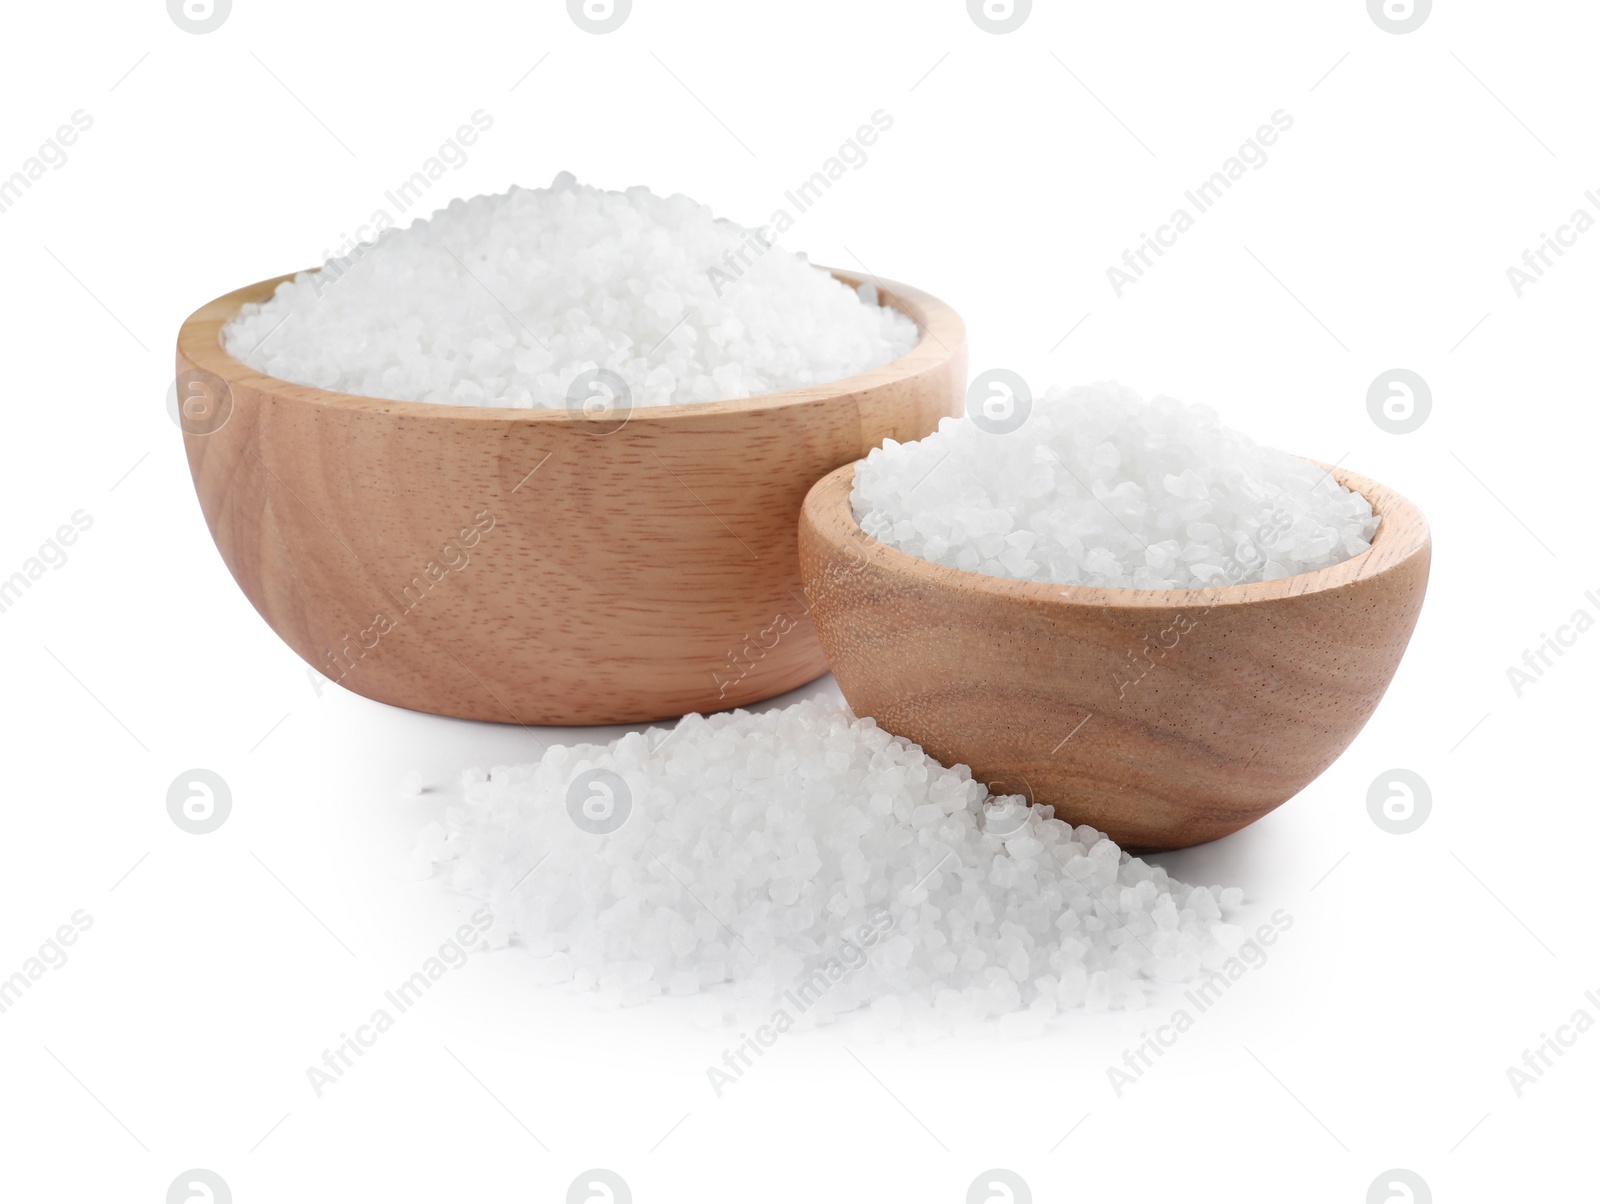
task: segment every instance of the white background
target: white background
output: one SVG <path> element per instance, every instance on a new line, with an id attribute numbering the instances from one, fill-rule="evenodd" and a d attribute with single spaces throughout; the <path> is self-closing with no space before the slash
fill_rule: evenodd
<path id="1" fill-rule="evenodd" d="M 1519 299 L 1505 271 L 1600 187 L 1592 102 L 1596 13 L 1581 3 L 1442 2 L 1415 33 L 1382 32 L 1358 1 L 1039 5 L 1016 33 L 984 33 L 956 0 L 807 0 L 805 5 L 641 0 L 619 32 L 586 34 L 555 0 L 436 5 L 242 0 L 215 33 L 184 33 L 156 1 L 11 5 L 0 45 L 0 176 L 15 170 L 78 108 L 94 127 L 0 219 L 8 397 L 0 503 L 0 577 L 12 573 L 77 509 L 94 525 L 0 621 L 8 781 L 0 918 L 0 977 L 13 972 L 79 908 L 94 924 L 0 1021 L 0 1198 L 159 1202 L 182 1169 L 210 1167 L 240 1200 L 559 1200 L 585 1167 L 614 1168 L 641 1200 L 960 1200 L 985 1167 L 1011 1168 L 1043 1199 L 1361 1200 L 1385 1168 L 1411 1168 L 1440 1200 L 1572 1199 L 1591 1178 L 1600 1036 L 1590 1032 L 1519 1099 L 1505 1072 L 1600 989 L 1586 854 L 1600 834 L 1593 761 L 1600 634 L 1588 634 L 1519 698 L 1505 670 L 1600 590 L 1593 552 L 1594 352 L 1600 233 L 1589 233 Z M 969 324 L 973 369 L 1012 367 L 1039 385 L 1106 378 L 1211 404 L 1260 440 L 1377 477 L 1420 505 L 1436 540 L 1430 593 L 1409 653 L 1373 721 L 1338 762 L 1298 797 L 1234 838 L 1159 859 L 1180 879 L 1243 885 L 1251 924 L 1282 907 L 1294 925 L 1255 971 L 1120 1098 L 1105 1071 L 1172 1009 L 1076 1017 L 1039 1042 L 863 1043 L 829 1032 L 790 1036 L 719 1100 L 704 1072 L 736 1038 L 662 1005 L 616 1013 L 535 985 L 519 953 L 479 956 L 451 975 L 320 1099 L 304 1073 L 440 942 L 470 906 L 413 877 L 407 851 L 464 766 L 532 757 L 526 731 L 408 714 L 314 682 L 247 604 L 212 548 L 165 403 L 177 326 L 200 303 L 243 284 L 319 262 L 478 108 L 495 123 L 430 202 L 576 173 L 585 182 L 684 192 L 755 225 L 880 107 L 895 125 L 784 241 L 819 261 L 909 281 L 953 303 Z M 1142 280 L 1117 298 L 1105 272 L 1279 108 L 1294 127 Z M 215 834 L 186 835 L 165 814 L 168 783 L 197 765 L 225 776 L 234 811 Z M 1368 383 L 1398 365 L 1430 382 L 1435 408 L 1415 434 L 1386 434 L 1366 413 Z M 1390 836 L 1367 817 L 1368 785 L 1396 766 L 1424 776 L 1434 810 L 1413 835 Z M 416 766 L 431 790 L 406 801 L 396 783 Z"/>

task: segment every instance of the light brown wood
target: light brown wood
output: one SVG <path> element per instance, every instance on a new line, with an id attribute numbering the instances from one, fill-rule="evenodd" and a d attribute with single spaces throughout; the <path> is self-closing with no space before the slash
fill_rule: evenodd
<path id="1" fill-rule="evenodd" d="M 932 564 L 865 536 L 850 511 L 853 464 L 832 472 L 810 491 L 801 513 L 800 557 L 812 613 L 832 669 L 851 707 L 948 765 L 963 763 L 998 792 L 1023 794 L 1074 823 L 1093 825 L 1135 852 L 1179 848 L 1219 838 L 1243 827 L 1299 792 L 1343 751 L 1371 716 L 1397 668 L 1421 608 L 1429 570 L 1431 541 L 1422 515 L 1404 498 L 1372 480 L 1330 468 L 1337 480 L 1366 497 L 1383 518 L 1370 551 L 1327 569 L 1269 582 L 1197 590 L 1145 591 L 1069 587 L 993 577 Z"/>
<path id="2" fill-rule="evenodd" d="M 216 545 L 241 588 L 273 630 L 317 671 L 370 698 L 417 710 L 474 719 L 559 725 L 645 721 L 748 704 L 787 691 L 828 671 L 803 600 L 796 553 L 797 512 L 815 480 L 883 442 L 920 438 L 962 407 L 966 378 L 965 328 L 954 310 L 916 288 L 880 281 L 884 301 L 917 320 L 923 336 L 914 350 L 888 365 L 839 382 L 735 401 L 641 408 L 618 430 L 561 410 L 516 411 L 371 399 L 296 385 L 259 374 L 223 351 L 218 332 L 245 302 L 265 300 L 283 277 L 243 288 L 197 310 L 178 333 L 177 362 L 181 391 L 195 406 L 183 436 L 197 494 Z"/>

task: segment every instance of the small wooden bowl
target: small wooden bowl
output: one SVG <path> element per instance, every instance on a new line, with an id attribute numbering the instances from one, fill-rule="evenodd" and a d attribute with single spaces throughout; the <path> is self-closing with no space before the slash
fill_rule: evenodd
<path id="1" fill-rule="evenodd" d="M 801 509 L 800 558 L 808 599 L 831 667 L 851 707 L 950 766 L 962 762 L 994 789 L 1055 806 L 1058 816 L 1102 830 L 1135 852 L 1181 848 L 1229 835 L 1292 797 L 1332 762 L 1361 730 L 1388 686 L 1415 625 L 1429 575 L 1430 539 L 1422 515 L 1398 493 L 1353 473 L 1330 469 L 1338 481 L 1367 498 L 1383 518 L 1370 551 L 1328 568 L 1271 582 L 1192 590 L 1148 591 L 1070 587 L 989 576 L 936 565 L 866 537 L 853 517 L 850 500 L 855 465 L 847 465 L 815 484 Z"/>
<path id="2" fill-rule="evenodd" d="M 882 282 L 882 300 L 916 320 L 923 336 L 912 352 L 882 367 L 837 382 L 733 401 L 639 408 L 621 427 L 564 410 L 510 410 L 373 399 L 298 385 L 262 375 L 224 352 L 219 331 L 244 303 L 268 299 L 282 277 L 246 287 L 199 308 L 178 332 L 177 362 L 187 454 L 202 510 L 222 558 L 263 619 L 313 668 L 362 695 L 406 708 L 472 719 L 558 725 L 648 721 L 747 704 L 785 692 L 828 671 L 803 596 L 796 554 L 796 520 L 805 493 L 819 477 L 889 439 L 919 439 L 962 408 L 966 377 L 965 329 L 956 313 L 934 297 L 898 283 Z"/>

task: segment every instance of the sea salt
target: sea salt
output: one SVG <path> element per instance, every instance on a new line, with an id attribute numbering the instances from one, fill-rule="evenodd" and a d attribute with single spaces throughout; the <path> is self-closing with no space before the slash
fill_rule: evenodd
<path id="1" fill-rule="evenodd" d="M 917 344 L 918 330 L 908 317 L 879 303 L 875 287 L 850 288 L 796 254 L 769 246 L 765 234 L 714 217 L 708 207 L 681 195 L 660 198 L 641 186 L 618 192 L 584 186 L 564 172 L 549 187 L 453 201 L 443 210 L 281 284 L 269 301 L 246 305 L 222 333 L 225 350 L 259 371 L 297 383 L 379 398 L 511 408 L 599 406 L 606 410 L 740 398 L 842 379 L 898 358 Z M 593 383 L 598 370 L 615 374 L 625 391 L 609 380 Z"/>
<path id="2" fill-rule="evenodd" d="M 988 575 L 1072 585 L 1143 589 L 1198 588 L 1278 579 L 1335 564 L 1368 549 L 1379 522 L 1369 503 L 1311 462 L 1265 447 L 1222 425 L 1213 409 L 1160 396 L 1148 402 L 1114 382 L 1051 391 L 1035 400 L 1022 425 L 980 423 L 971 417 L 941 420 L 938 431 L 915 443 L 884 442 L 858 467 L 851 497 L 854 515 L 866 534 L 925 560 Z"/>
<path id="3" fill-rule="evenodd" d="M 1224 908 L 1241 905 L 1242 892 L 1180 883 L 1089 827 L 1074 827 L 1019 796 L 993 796 L 962 766 L 948 768 L 837 703 L 811 700 L 781 710 L 686 716 L 674 729 L 630 734 L 608 745 L 552 746 L 538 763 L 466 772 L 459 802 L 424 832 L 417 854 L 452 886 L 489 904 L 492 945 L 519 944 L 537 958 L 540 981 L 572 983 L 618 1005 L 712 992 L 732 1013 L 826 1021 L 867 1007 L 879 1021 L 949 1029 L 1006 1017 L 1008 1031 L 1035 1031 L 1062 1010 L 1142 1007 L 1151 984 L 1181 982 L 1226 964 L 1237 928 L 1221 923 Z"/>

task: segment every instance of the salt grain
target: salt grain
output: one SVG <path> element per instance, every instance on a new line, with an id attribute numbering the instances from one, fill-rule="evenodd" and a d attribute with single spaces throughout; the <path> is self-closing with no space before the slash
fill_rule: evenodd
<path id="1" fill-rule="evenodd" d="M 994 797 L 961 766 L 949 768 L 837 704 L 809 700 L 779 711 L 687 716 L 672 730 L 630 734 L 609 745 L 551 746 L 539 763 L 465 773 L 461 800 L 423 834 L 418 857 L 441 867 L 450 886 L 486 901 L 495 917 L 490 943 L 520 943 L 539 959 L 540 981 L 574 983 L 615 1004 L 637 1004 L 659 995 L 725 994 L 736 1012 L 764 1015 L 777 1008 L 821 1022 L 865 1007 L 898 1026 L 959 1027 L 1027 1010 L 1028 1018 L 1006 1022 L 1021 1035 L 1036 1030 L 1062 1009 L 1140 1007 L 1151 982 L 1181 982 L 1225 963 L 1236 929 L 1220 923 L 1222 902 L 1237 906 L 1238 893 L 1181 884 L 1089 827 L 1073 827 L 1018 796 Z M 573 823 L 574 790 L 602 778 L 612 831 L 595 835 Z"/>
<path id="2" fill-rule="evenodd" d="M 623 399 L 601 396 L 603 403 L 629 408 L 738 398 L 838 380 L 890 361 L 912 349 L 919 337 L 913 321 L 879 302 L 873 287 L 855 291 L 798 255 L 767 246 L 757 232 L 714 217 L 708 207 L 680 195 L 662 198 L 639 186 L 617 193 L 579 184 L 565 172 L 549 187 L 452 201 L 446 209 L 282 284 L 267 302 L 246 305 L 222 333 L 225 350 L 257 370 L 297 383 L 373 397 L 451 404 L 520 408 L 569 406 L 569 389 L 587 400 L 592 390 L 577 378 L 596 369 L 616 373 L 628 389 Z"/>
<path id="3" fill-rule="evenodd" d="M 938 431 L 915 443 L 884 442 L 857 469 L 851 497 L 854 515 L 865 533 L 924 560 L 994 576 L 1071 585 L 1143 589 L 1196 588 L 1272 580 L 1325 567 L 1367 550 L 1380 522 L 1369 503 L 1311 462 L 1262 446 L 1222 425 L 1212 409 L 1159 396 L 1147 403 L 1121 385 L 1103 383 L 1045 393 L 1018 428 L 995 434 L 970 418 L 941 420 Z"/>

